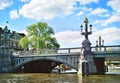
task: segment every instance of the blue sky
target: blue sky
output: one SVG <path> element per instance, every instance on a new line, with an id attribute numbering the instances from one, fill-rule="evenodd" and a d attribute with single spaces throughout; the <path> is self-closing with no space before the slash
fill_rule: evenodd
<path id="1" fill-rule="evenodd" d="M 54 37 L 56 37 L 62 48 L 63 47 L 77 47 L 81 46 L 81 43 L 84 39 L 84 37 L 80 35 L 80 27 L 81 23 L 84 27 L 84 18 L 88 17 L 89 23 L 93 25 L 92 31 L 93 29 L 93 34 L 89 36 L 89 38 L 93 46 L 94 46 L 99 36 L 102 36 L 102 40 L 103 38 L 105 42 L 105 45 L 118 45 L 120 41 L 120 24 L 119 26 L 120 20 L 120 11 L 119 0 L 0 0 L 0 26 L 3 27 L 5 26 L 7 20 L 9 23 L 9 29 L 13 31 L 21 32 L 25 32 L 26 27 L 29 25 L 36 23 L 40 21 L 45 22 L 51 27 L 52 27 L 55 33 Z"/>

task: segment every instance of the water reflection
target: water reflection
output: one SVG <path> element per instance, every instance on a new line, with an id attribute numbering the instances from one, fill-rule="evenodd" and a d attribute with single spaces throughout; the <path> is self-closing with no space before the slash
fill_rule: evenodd
<path id="1" fill-rule="evenodd" d="M 81 77 L 83 76 L 79 76 L 76 74 L 48 74 L 34 73 L 24 74 L 26 73 L 22 74 L 13 74 L 9 73 L 11 74 L 5 73 L 1 73 L 0 76 L 0 83 L 120 83 L 120 75 L 93 75 L 87 76 Z"/>
<path id="2" fill-rule="evenodd" d="M 81 77 L 83 76 L 78 76 L 78 83 L 120 83 L 120 78 L 119 80 L 120 76 L 120 75 L 91 75 L 89 76 L 85 76 Z"/>

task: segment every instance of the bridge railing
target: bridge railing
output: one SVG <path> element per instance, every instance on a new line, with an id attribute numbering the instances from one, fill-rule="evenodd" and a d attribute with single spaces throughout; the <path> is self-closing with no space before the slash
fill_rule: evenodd
<path id="1" fill-rule="evenodd" d="M 30 50 L 18 51 L 13 51 L 13 55 L 39 55 L 42 54 L 40 55 L 45 54 L 56 54 L 57 52 L 57 50 L 55 49 L 44 49 L 42 50 Z"/>
<path id="2" fill-rule="evenodd" d="M 120 45 L 116 45 L 112 46 L 106 46 L 96 47 L 92 47 L 92 52 L 107 52 L 120 51 Z"/>
<path id="3" fill-rule="evenodd" d="M 81 52 L 79 51 L 83 48 L 81 47 L 77 47 L 75 48 L 61 48 L 57 50 L 57 53 L 70 53 Z"/>
<path id="4" fill-rule="evenodd" d="M 113 46 L 105 46 L 97 47 L 95 46 L 91 47 L 92 52 L 107 52 L 120 51 L 120 45 L 115 45 Z M 82 48 L 83 47 L 79 47 L 75 48 L 62 48 L 58 49 L 58 53 L 67 53 L 80 52 Z"/>
<path id="5" fill-rule="evenodd" d="M 53 49 L 46 49 L 35 51 L 37 50 L 23 51 L 15 51 L 14 50 L 13 55 L 38 55 L 42 54 L 40 55 L 45 54 L 55 54 L 68 53 L 79 53 L 80 52 L 82 48 L 81 47 L 78 47 L 74 48 L 67 48 Z M 120 51 L 120 45 L 115 45 L 113 46 L 105 46 L 97 47 L 95 46 L 91 48 L 92 52 L 112 52 L 115 51 L 113 52 L 118 51 L 116 52 Z"/>

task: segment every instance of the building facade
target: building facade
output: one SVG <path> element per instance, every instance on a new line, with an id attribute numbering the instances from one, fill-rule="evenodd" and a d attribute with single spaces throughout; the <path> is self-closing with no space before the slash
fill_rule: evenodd
<path id="1" fill-rule="evenodd" d="M 8 28 L 8 26 L 4 26 L 6 27 L 1 28 L 3 27 L 0 27 L 0 72 L 10 72 L 12 69 L 12 51 L 17 50 L 21 50 L 21 48 L 19 44 L 19 40 L 26 35 L 23 33 L 18 33 L 14 31 L 10 31 Z"/>
<path id="2" fill-rule="evenodd" d="M 19 40 L 26 35 L 23 33 L 18 33 L 15 31 L 10 31 L 6 25 L 4 28 L 0 27 L 0 48 L 8 48 L 17 50 L 21 49 L 20 45 L 19 44 Z"/>

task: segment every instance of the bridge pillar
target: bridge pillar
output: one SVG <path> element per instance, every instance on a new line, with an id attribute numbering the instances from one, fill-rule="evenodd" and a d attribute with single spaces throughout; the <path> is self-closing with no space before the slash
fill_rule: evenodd
<path id="1" fill-rule="evenodd" d="M 2 48 L 4 49 L 0 49 L 0 72 L 11 72 L 12 70 L 12 53 L 9 49 L 5 48 L 7 49 Z"/>
<path id="2" fill-rule="evenodd" d="M 105 72 L 105 65 L 104 61 L 105 63 L 105 58 L 94 58 L 95 66 L 96 64 L 97 73 L 100 74 L 104 74 Z"/>

